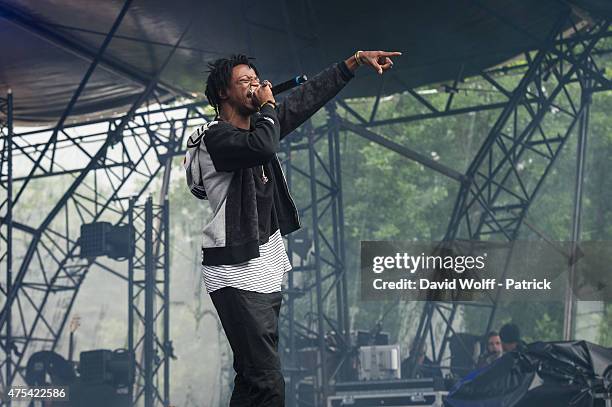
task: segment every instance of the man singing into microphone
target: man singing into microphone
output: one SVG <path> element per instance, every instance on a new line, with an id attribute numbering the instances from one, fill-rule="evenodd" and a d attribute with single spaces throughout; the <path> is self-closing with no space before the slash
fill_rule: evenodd
<path id="1" fill-rule="evenodd" d="M 394 65 L 390 58 L 402 53 L 379 51 L 357 51 L 354 55 L 326 69 L 287 95 L 283 102 L 277 104 L 269 81 L 261 81 L 257 70 L 248 57 L 240 55 L 219 59 L 209 64 L 206 95 L 217 114 L 215 120 L 199 128 L 189 139 L 185 164 L 189 186 L 195 196 L 209 200 L 214 215 L 203 230 L 202 251 L 202 271 L 205 285 L 215 307 L 234 354 L 235 384 L 229 406 L 284 406 L 284 384 L 278 351 L 278 321 L 281 302 L 281 285 L 284 273 L 290 270 L 291 266 L 281 237 L 300 228 L 298 211 L 290 194 L 276 154 L 279 150 L 279 142 L 334 97 L 350 80 L 359 66 L 369 66 L 381 75 Z"/>

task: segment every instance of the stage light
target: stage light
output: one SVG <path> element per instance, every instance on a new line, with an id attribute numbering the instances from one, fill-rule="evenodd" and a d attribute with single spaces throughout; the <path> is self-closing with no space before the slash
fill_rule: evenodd
<path id="1" fill-rule="evenodd" d="M 292 248 L 295 253 L 303 259 L 307 257 L 312 248 L 313 240 L 309 237 L 309 233 L 308 228 L 305 227 L 293 233 L 292 238 L 293 236 Z"/>

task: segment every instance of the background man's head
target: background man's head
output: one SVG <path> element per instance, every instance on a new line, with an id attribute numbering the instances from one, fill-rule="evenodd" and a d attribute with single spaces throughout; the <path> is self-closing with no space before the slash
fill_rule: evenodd
<path id="1" fill-rule="evenodd" d="M 500 330 L 500 336 L 504 352 L 508 352 L 512 351 L 516 349 L 519 343 L 520 339 L 520 331 L 517 325 L 511 323 L 509 324 L 505 324 Z"/>
<path id="2" fill-rule="evenodd" d="M 501 339 L 498 332 L 494 331 L 491 331 L 487 336 L 487 352 L 491 354 L 501 354 L 502 352 L 502 348 Z"/>
<path id="3" fill-rule="evenodd" d="M 241 54 L 236 54 L 226 58 L 220 58 L 208 64 L 209 72 L 205 94 L 209 102 L 219 116 L 224 106 L 228 106 L 241 115 L 249 115 L 257 111 L 257 107 L 249 91 L 250 88 L 259 86 L 259 75 L 257 69 L 252 63 L 251 58 Z"/>

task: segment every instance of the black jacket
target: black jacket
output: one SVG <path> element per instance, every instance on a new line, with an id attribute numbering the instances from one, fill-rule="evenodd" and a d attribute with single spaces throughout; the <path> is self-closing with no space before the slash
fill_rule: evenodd
<path id="1" fill-rule="evenodd" d="M 259 246 L 269 240 L 269 234 L 260 232 L 258 224 L 272 220 L 261 219 L 257 211 L 254 171 L 262 166 L 267 174 L 271 174 L 275 186 L 273 205 L 281 234 L 285 235 L 301 228 L 297 208 L 290 194 L 277 156 L 280 140 L 304 122 L 331 99 L 346 85 L 353 75 L 343 61 L 326 69 L 293 91 L 275 108 L 267 104 L 257 113 L 251 117 L 251 128 L 247 130 L 237 128 L 224 121 L 212 121 L 198 128 L 189 138 L 185 164 L 188 185 L 193 194 L 199 198 L 208 198 L 213 210 L 213 217 L 204 228 L 202 244 L 203 265 L 237 264 L 259 256 Z"/>

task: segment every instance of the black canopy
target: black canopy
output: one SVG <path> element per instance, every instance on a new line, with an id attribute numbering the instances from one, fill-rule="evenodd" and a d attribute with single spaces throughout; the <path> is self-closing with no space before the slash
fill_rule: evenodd
<path id="1" fill-rule="evenodd" d="M 203 98 L 206 62 L 230 53 L 241 52 L 254 56 L 262 76 L 276 83 L 301 73 L 312 75 L 330 63 L 348 57 L 357 49 L 385 49 L 403 51 L 392 73 L 384 76 L 384 92 L 391 93 L 411 87 L 453 79 L 459 75 L 466 76 L 509 59 L 522 51 L 537 46 L 546 36 L 560 14 L 573 7 L 576 16 L 612 16 L 612 2 L 605 0 L 424 0 L 377 2 L 357 0 L 312 1 L 227 2 L 196 0 L 134 0 L 73 111 L 72 119 L 124 112 L 144 88 L 184 32 L 183 40 L 161 75 L 157 93 L 162 100 L 179 95 Z M 64 110 L 124 4 L 116 0 L 0 0 L 0 95 L 5 94 L 9 86 L 14 91 L 15 119 L 37 123 L 55 122 Z M 380 85 L 373 72 L 360 74 L 355 83 L 345 89 L 344 96 L 367 96 L 377 93 Z"/>

